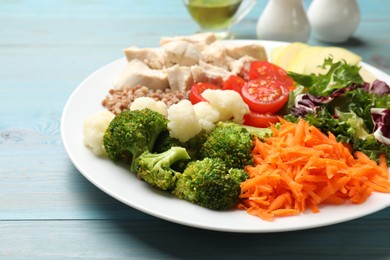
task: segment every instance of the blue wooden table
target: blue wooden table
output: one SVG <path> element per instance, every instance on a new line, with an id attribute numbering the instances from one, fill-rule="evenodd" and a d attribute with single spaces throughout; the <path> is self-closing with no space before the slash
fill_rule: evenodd
<path id="1" fill-rule="evenodd" d="M 241 259 L 245 257 L 277 259 L 292 258 L 321 258 L 390 259 L 390 208 L 362 218 L 336 225 L 301 231 L 267 234 L 245 234 L 210 231 L 179 225 L 147 215 L 115 200 L 98 189 L 85 179 L 71 163 L 61 141 L 60 120 L 65 103 L 76 86 L 87 76 L 102 65 L 121 57 L 123 48 L 132 45 L 144 47 L 157 47 L 160 37 L 190 34 L 198 29 L 190 18 L 181 1 L 135 0 L 108 1 L 22 0 L 18 1 L 0 0 L 0 217 L 0 259 L 51 259 L 76 258 L 99 259 Z M 390 0 L 359 0 L 363 18 L 354 38 L 341 45 L 363 56 L 364 61 L 390 74 Z M 231 29 L 238 39 L 255 39 L 256 22 L 267 1 L 259 0 L 255 8 L 242 22 Z M 322 45 L 312 37 L 308 43 Z"/>

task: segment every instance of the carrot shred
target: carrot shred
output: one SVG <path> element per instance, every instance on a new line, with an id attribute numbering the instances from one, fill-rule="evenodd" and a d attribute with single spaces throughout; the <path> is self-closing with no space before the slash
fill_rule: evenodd
<path id="1" fill-rule="evenodd" d="M 379 165 L 382 170 L 383 174 L 383 177 L 389 178 L 389 174 L 386 155 L 385 153 L 379 155 Z"/>
<path id="2" fill-rule="evenodd" d="M 280 123 L 278 127 L 271 125 L 272 136 L 262 141 L 255 139 L 252 153 L 254 160 L 254 165 L 246 166 L 245 171 L 249 174 L 249 178 L 241 184 L 241 201 L 238 208 L 246 211 L 267 221 L 271 221 L 276 217 L 298 215 L 308 209 L 315 213 L 319 212 L 321 204 L 330 204 L 339 205 L 349 202 L 359 204 L 364 203 L 373 192 L 379 192 L 390 193 L 390 187 L 389 174 L 386 162 L 386 155 L 381 156 L 378 164 L 363 153 L 358 151 L 353 152 L 350 146 L 337 142 L 336 138 L 332 133 L 325 134 L 315 127 L 302 120 L 297 123 L 292 123 L 280 118 Z"/>

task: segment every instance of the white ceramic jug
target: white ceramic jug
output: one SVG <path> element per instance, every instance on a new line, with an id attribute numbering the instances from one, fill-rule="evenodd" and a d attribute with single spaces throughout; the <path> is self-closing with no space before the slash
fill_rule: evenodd
<path id="1" fill-rule="evenodd" d="M 321 41 L 333 43 L 340 43 L 345 41 L 353 35 L 357 28 L 360 21 L 360 12 L 356 0 L 313 0 L 308 10 L 308 16 L 314 36 Z"/>
<path id="2" fill-rule="evenodd" d="M 310 35 L 310 27 L 307 15 L 303 4 L 303 0 L 269 0 L 269 1 L 257 23 L 257 38 L 264 40 L 289 41 L 292 42 L 296 41 L 305 42 L 307 41 Z"/>

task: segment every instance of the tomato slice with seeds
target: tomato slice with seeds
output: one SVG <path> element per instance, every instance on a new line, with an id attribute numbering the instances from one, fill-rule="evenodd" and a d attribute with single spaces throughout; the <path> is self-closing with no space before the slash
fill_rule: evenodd
<path id="1" fill-rule="evenodd" d="M 288 100 L 288 89 L 285 88 L 281 82 L 274 80 L 259 79 L 255 79 L 248 82 L 243 86 L 242 91 L 242 96 L 244 101 L 249 107 L 253 111 L 260 113 L 274 113 L 281 109 Z"/>
<path id="2" fill-rule="evenodd" d="M 259 79 L 273 79 L 275 78 L 273 68 L 270 66 L 271 64 L 265 61 L 255 61 L 250 64 L 249 74 L 249 78 L 250 80 Z"/>
<path id="3" fill-rule="evenodd" d="M 242 78 L 238 76 L 234 75 L 232 75 L 227 79 L 223 85 L 223 89 L 226 90 L 233 90 L 241 94 L 242 87 L 245 85 L 246 81 Z"/>
<path id="4" fill-rule="evenodd" d="M 200 95 L 207 89 L 222 89 L 218 86 L 210 83 L 203 82 L 199 82 L 192 85 L 189 96 L 189 100 L 190 100 L 192 104 L 195 104 L 202 101 L 206 101 L 207 103 L 207 100 Z"/>
<path id="5" fill-rule="evenodd" d="M 283 86 L 290 90 L 296 89 L 295 88 L 294 80 L 287 75 L 287 71 L 286 71 L 282 68 L 272 63 L 270 63 L 266 61 L 255 61 L 251 63 L 249 72 L 249 76 L 250 80 L 261 79 L 272 80 L 276 80 L 282 83 Z"/>
<path id="6" fill-rule="evenodd" d="M 271 124 L 279 122 L 279 120 L 278 115 L 272 114 L 265 114 L 257 113 L 253 111 L 250 111 L 250 112 L 244 115 L 244 125 L 247 125 L 261 128 L 265 128 L 270 126 Z"/>

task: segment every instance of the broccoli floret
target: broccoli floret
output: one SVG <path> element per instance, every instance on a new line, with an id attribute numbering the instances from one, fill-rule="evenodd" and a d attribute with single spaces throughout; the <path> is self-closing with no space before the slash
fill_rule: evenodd
<path id="1" fill-rule="evenodd" d="M 206 159 L 190 162 L 184 172 L 179 177 L 175 188 L 172 192 L 172 194 L 179 198 L 207 208 L 218 210 L 224 210 L 232 208 L 237 204 L 240 191 L 240 183 L 245 180 L 248 176 L 242 169 L 229 169 L 222 160 L 215 158 L 204 158 Z"/>
<path id="2" fill-rule="evenodd" d="M 219 158 L 223 160 L 228 168 L 244 168 L 244 166 L 253 164 L 252 151 L 252 138 L 250 133 L 245 128 L 238 124 L 230 123 L 218 123 L 211 133 L 210 132 L 206 140 L 203 144 L 200 150 L 200 158 Z"/>
<path id="3" fill-rule="evenodd" d="M 261 140 L 263 140 L 268 137 L 272 136 L 272 132 L 271 128 L 262 128 L 250 126 L 244 125 L 242 126 L 249 132 L 252 137 L 255 137 Z"/>
<path id="4" fill-rule="evenodd" d="M 193 161 L 199 159 L 199 151 L 201 146 L 206 139 L 207 134 L 203 131 L 194 137 L 190 139 L 186 142 L 182 142 L 177 139 L 170 136 L 168 131 L 164 131 L 166 132 L 161 133 L 156 142 L 153 152 L 157 153 L 161 153 L 166 151 L 173 147 L 181 147 L 185 148 L 191 159 L 189 160 Z M 180 160 L 180 161 L 172 165 L 172 169 L 177 170 L 175 171 L 183 172 L 187 166 L 189 161 L 185 160 Z"/>
<path id="5" fill-rule="evenodd" d="M 166 131 L 168 120 L 162 115 L 149 109 L 144 109 L 140 110 L 136 110 L 132 111 L 126 110 L 120 113 L 112 120 L 105 133 L 103 139 L 103 144 L 109 158 L 115 161 L 125 161 L 131 163 L 130 169 L 134 172 L 134 159 L 136 158 L 145 151 L 151 151 L 153 148 L 157 138 L 161 132 Z"/>
<path id="6" fill-rule="evenodd" d="M 193 160 L 201 159 L 200 158 L 200 151 L 202 146 L 207 139 L 208 136 L 205 131 L 201 131 L 200 133 L 190 139 L 186 142 L 186 148 L 192 159 Z"/>
<path id="7" fill-rule="evenodd" d="M 175 138 L 174 138 L 169 135 L 169 131 L 164 131 L 159 135 L 154 147 L 152 151 L 156 153 L 160 153 L 164 152 L 168 150 L 172 147 L 182 147 L 187 148 L 186 145 L 187 147 L 186 143 L 184 143 Z"/>
<path id="8" fill-rule="evenodd" d="M 207 138 L 207 135 L 205 131 L 202 131 L 198 134 L 187 141 L 186 142 L 182 142 L 177 139 L 172 137 L 169 135 L 169 131 L 164 131 L 166 132 L 161 133 L 156 142 L 153 152 L 160 153 L 168 150 L 172 147 L 177 146 L 186 148 L 186 149 L 190 156 L 192 160 L 200 159 L 199 158 L 199 151 L 201 147 Z"/>
<path id="9" fill-rule="evenodd" d="M 268 137 L 272 136 L 272 132 L 271 128 L 262 128 L 246 125 L 241 125 L 231 121 L 226 121 L 222 122 L 219 122 L 219 125 L 222 126 L 231 126 L 242 127 L 246 129 L 252 137 L 253 138 L 255 137 L 259 139 L 263 140 Z"/>
<path id="10" fill-rule="evenodd" d="M 240 183 L 244 181 L 249 177 L 248 173 L 246 173 L 243 169 L 231 168 L 228 171 L 229 174 L 231 178 L 235 180 L 238 183 Z"/>
<path id="11" fill-rule="evenodd" d="M 154 187 L 163 190 L 172 190 L 176 185 L 177 178 L 180 173 L 172 169 L 172 165 L 179 161 L 185 161 L 190 159 L 190 158 L 185 148 L 181 147 L 171 147 L 170 149 L 162 153 L 152 153 L 148 151 L 143 152 L 140 156 L 135 159 L 135 170 L 138 176 L 145 181 Z"/>

